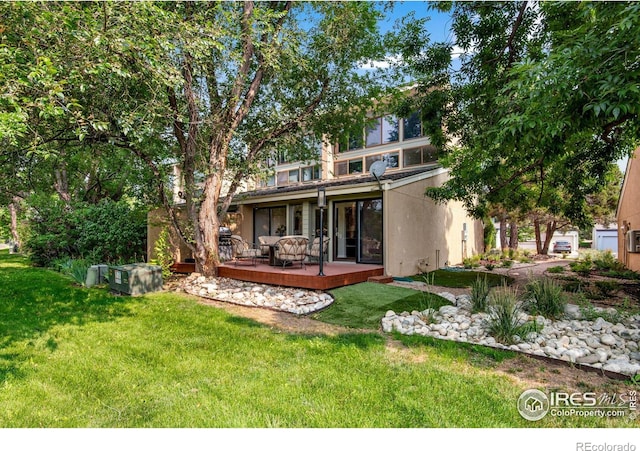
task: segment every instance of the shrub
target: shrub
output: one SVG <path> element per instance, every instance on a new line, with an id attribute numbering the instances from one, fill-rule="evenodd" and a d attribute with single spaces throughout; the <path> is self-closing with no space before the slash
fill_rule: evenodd
<path id="1" fill-rule="evenodd" d="M 521 320 L 522 312 L 516 291 L 508 287 L 504 286 L 499 289 L 493 291 L 490 296 L 489 310 L 488 329 L 489 333 L 497 340 L 505 344 L 511 344 L 516 341 L 515 336 L 523 337 L 527 335 L 531 332 L 537 331 L 537 326 L 535 322 L 525 322 Z"/>
<path id="2" fill-rule="evenodd" d="M 494 270 L 496 265 L 492 263 L 487 263 L 485 266 L 486 269 L 490 271 L 493 271 L 493 268 Z"/>
<path id="3" fill-rule="evenodd" d="M 69 274 L 73 279 L 75 281 L 79 284 L 84 286 L 86 281 L 87 277 L 88 270 L 90 266 L 85 260 L 80 259 L 78 260 L 73 260 L 73 262 L 70 269 Z"/>
<path id="4" fill-rule="evenodd" d="M 534 314 L 539 314 L 551 318 L 557 318 L 564 314 L 566 299 L 562 286 L 554 280 L 549 278 L 544 278 L 529 282 L 526 287 L 527 293 L 530 297 L 528 305 L 530 312 Z"/>
<path id="5" fill-rule="evenodd" d="M 606 297 L 610 295 L 619 289 L 619 285 L 618 282 L 612 281 L 604 281 L 600 280 L 595 282 L 595 286 L 600 293 L 602 295 Z"/>
<path id="6" fill-rule="evenodd" d="M 623 320 L 625 316 L 617 311 L 613 312 L 601 309 L 596 309 L 584 296 L 580 296 L 577 301 L 582 319 L 588 321 L 595 321 L 597 318 L 601 318 L 611 323 L 615 324 Z"/>
<path id="7" fill-rule="evenodd" d="M 589 276 L 592 269 L 593 263 L 590 256 L 588 254 L 584 259 L 574 262 L 570 263 L 570 268 L 575 272 L 582 276 L 587 277 Z"/>
<path id="8" fill-rule="evenodd" d="M 478 268 L 480 265 L 480 258 L 479 254 L 474 256 L 463 259 L 463 264 L 464 268 L 469 269 Z"/>
<path id="9" fill-rule="evenodd" d="M 163 227 L 154 246 L 154 250 L 156 259 L 150 263 L 156 264 L 162 268 L 162 274 L 165 279 L 171 276 L 170 266 L 174 263 L 174 258 L 171 249 L 171 244 L 169 238 L 169 232 L 167 227 Z"/>
<path id="10" fill-rule="evenodd" d="M 602 273 L 602 275 L 609 277 L 620 279 L 633 280 L 640 280 L 640 273 L 631 270 L 625 269 L 627 270 L 613 270 L 607 271 Z"/>
<path id="11" fill-rule="evenodd" d="M 513 265 L 513 260 L 507 259 L 506 259 L 502 261 L 502 267 L 507 268 L 511 268 Z"/>
<path id="12" fill-rule="evenodd" d="M 565 269 L 564 266 L 553 266 L 555 267 L 551 267 L 546 270 L 550 273 L 554 273 L 555 274 L 559 273 L 563 273 Z"/>
<path id="13" fill-rule="evenodd" d="M 562 289 L 566 292 L 576 293 L 582 291 L 582 283 L 578 280 L 568 280 L 563 284 Z"/>
<path id="14" fill-rule="evenodd" d="M 66 275 L 71 277 L 76 282 L 81 285 L 84 285 L 86 281 L 88 270 L 91 265 L 82 259 L 76 259 L 66 258 L 64 259 L 59 259 L 51 263 L 51 267 Z"/>
<path id="15" fill-rule="evenodd" d="M 472 312 L 482 312 L 486 311 L 488 301 L 489 297 L 490 288 L 489 283 L 486 276 L 482 278 L 478 276 L 475 281 L 471 285 L 471 296 Z"/>
<path id="16" fill-rule="evenodd" d="M 145 253 L 146 241 L 146 213 L 141 209 L 133 207 L 126 201 L 115 202 L 110 200 L 104 200 L 97 204 L 76 203 L 69 206 L 51 197 L 35 197 L 30 200 L 32 214 L 27 219 L 27 232 L 24 246 L 36 266 L 49 266 L 66 258 L 82 258 L 92 263 L 127 261 L 135 261 L 142 258 Z"/>
<path id="17" fill-rule="evenodd" d="M 616 271 L 621 271 L 625 269 L 624 264 L 615 258 L 611 252 L 612 251 L 605 251 L 593 260 L 593 264 L 597 270 L 602 271 L 607 271 L 611 270 Z"/>

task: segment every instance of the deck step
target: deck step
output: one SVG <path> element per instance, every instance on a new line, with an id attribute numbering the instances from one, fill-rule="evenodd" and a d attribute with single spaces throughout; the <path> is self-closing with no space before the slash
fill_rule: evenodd
<path id="1" fill-rule="evenodd" d="M 368 278 L 368 282 L 387 284 L 393 282 L 393 278 L 394 277 L 381 275 L 382 276 L 372 276 Z"/>

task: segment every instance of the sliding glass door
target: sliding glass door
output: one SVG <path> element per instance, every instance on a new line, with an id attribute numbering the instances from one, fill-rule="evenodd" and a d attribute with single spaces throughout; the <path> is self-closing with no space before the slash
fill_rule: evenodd
<path id="1" fill-rule="evenodd" d="M 358 214 L 359 234 L 358 239 L 359 243 L 358 248 L 358 261 L 362 263 L 371 263 L 382 264 L 382 245 L 383 237 L 382 228 L 383 222 L 382 199 L 373 199 L 373 200 L 358 201 Z"/>
<path id="2" fill-rule="evenodd" d="M 382 199 L 371 199 L 334 203 L 334 255 L 336 260 L 353 261 L 360 263 L 369 263 L 382 264 L 382 241 L 383 237 L 382 230 Z"/>

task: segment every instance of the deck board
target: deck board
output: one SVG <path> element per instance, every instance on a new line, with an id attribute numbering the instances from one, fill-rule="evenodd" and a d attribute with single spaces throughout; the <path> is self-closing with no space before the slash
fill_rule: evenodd
<path id="1" fill-rule="evenodd" d="M 327 290 L 343 286 L 365 282 L 371 277 L 384 275 L 384 267 L 379 265 L 359 264 L 335 262 L 325 263 L 323 269 L 324 276 L 318 276 L 319 268 L 317 264 L 309 264 L 302 268 L 297 264 L 293 267 L 281 268 L 259 263 L 254 267 L 243 262 L 236 265 L 231 262 L 218 267 L 218 276 L 251 282 L 318 290 Z"/>

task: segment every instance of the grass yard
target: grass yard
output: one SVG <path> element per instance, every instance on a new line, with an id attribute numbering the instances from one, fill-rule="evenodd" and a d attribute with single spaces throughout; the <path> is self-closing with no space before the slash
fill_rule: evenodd
<path id="1" fill-rule="evenodd" d="M 423 427 L 607 427 L 625 425 L 619 420 L 547 417 L 536 423 L 527 422 L 515 411 L 516 400 L 525 387 L 491 370 L 492 357 L 469 349 L 445 351 L 424 341 L 406 348 L 390 350 L 385 337 L 376 333 L 353 333 L 334 336 L 297 335 L 285 333 L 198 303 L 196 298 L 174 293 L 160 293 L 133 298 L 112 296 L 101 289 L 82 289 L 55 272 L 29 267 L 24 259 L 1 252 L 0 262 L 0 428 L 128 427 L 206 427 L 213 428 L 246 427 L 410 428 Z"/>
<path id="2" fill-rule="evenodd" d="M 330 291 L 335 300 L 330 307 L 313 315 L 314 318 L 324 322 L 355 328 L 378 329 L 382 318 L 389 309 L 399 313 L 416 310 L 422 311 L 429 307 L 437 309 L 444 305 L 452 305 L 448 301 L 434 294 L 420 292 L 410 289 L 369 282 L 340 288 Z"/>
<path id="3" fill-rule="evenodd" d="M 510 277 L 499 274 L 473 271 L 455 271 L 439 269 L 425 274 L 420 274 L 410 277 L 416 281 L 426 282 L 432 285 L 455 288 L 469 288 L 478 277 L 486 277 L 491 287 L 500 286 L 505 281 L 508 285 L 513 281 Z"/>

